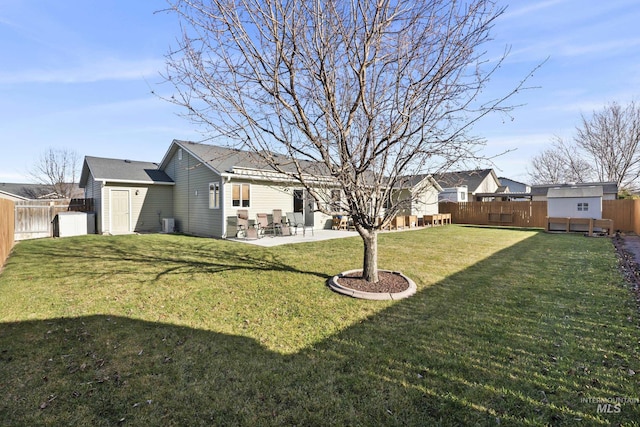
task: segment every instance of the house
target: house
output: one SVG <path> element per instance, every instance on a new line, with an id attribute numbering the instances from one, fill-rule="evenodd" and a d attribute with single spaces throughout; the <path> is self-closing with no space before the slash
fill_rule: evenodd
<path id="1" fill-rule="evenodd" d="M 301 186 L 289 178 L 272 170 L 256 155 L 246 151 L 184 141 L 174 140 L 160 164 L 148 162 L 92 157 L 86 156 L 82 170 L 80 184 L 85 190 L 85 197 L 93 198 L 97 217 L 97 232 L 115 234 L 146 231 L 155 232 L 162 230 L 163 219 L 173 219 L 172 229 L 188 234 L 210 237 L 235 236 L 237 229 L 232 225 L 238 210 L 247 209 L 250 218 L 255 218 L 257 213 L 270 213 L 275 209 L 280 209 L 284 212 L 303 212 L 307 224 L 316 227 L 323 227 L 331 222 L 331 217 L 316 211 L 312 200 Z"/>
<path id="2" fill-rule="evenodd" d="M 313 199 L 298 182 L 272 169 L 256 154 L 248 151 L 191 142 L 174 140 L 159 166 L 175 183 L 173 213 L 177 230 L 190 234 L 217 237 L 233 237 L 236 233 L 234 222 L 238 210 L 247 210 L 250 218 L 256 218 L 257 213 L 266 213 L 271 214 L 274 209 L 279 209 L 283 212 L 303 212 L 306 225 L 316 228 L 331 228 L 331 217 L 316 210 Z M 302 162 L 310 175 L 320 175 L 317 165 Z"/>
<path id="3" fill-rule="evenodd" d="M 444 190 L 430 174 L 420 174 L 400 178 L 395 187 L 396 191 L 395 196 L 400 201 L 407 201 L 403 207 L 401 203 L 402 208 L 398 214 L 401 215 L 412 215 L 421 218 L 425 215 L 432 215 L 438 213 L 438 194 Z"/>
<path id="4" fill-rule="evenodd" d="M 497 197 L 504 197 L 504 193 L 508 192 L 508 188 L 502 186 L 498 178 L 493 169 L 485 169 L 481 170 L 476 170 L 452 172 L 437 174 L 433 175 L 435 179 L 444 190 L 445 188 L 446 196 L 450 201 L 451 195 L 455 194 L 455 201 L 483 201 L 495 199 Z M 466 200 L 460 195 L 460 191 L 466 186 L 467 192 Z"/>
<path id="5" fill-rule="evenodd" d="M 80 184 L 85 190 L 85 197 L 93 198 L 97 217 L 97 232 L 114 234 L 145 231 L 156 232 L 171 223 L 170 229 L 188 234 L 211 237 L 235 237 L 238 231 L 237 216 L 239 210 L 247 210 L 249 220 L 256 218 L 258 213 L 271 214 L 275 208 L 285 212 L 302 212 L 305 224 L 315 228 L 332 228 L 332 217 L 319 211 L 313 198 L 301 184 L 287 175 L 273 170 L 260 156 L 253 152 L 186 141 L 174 140 L 159 164 L 127 160 L 86 157 L 82 169 Z M 407 214 L 422 215 L 437 212 L 437 192 L 440 188 L 431 176 L 421 175 L 405 180 L 397 190 L 400 198 L 413 201 L 406 209 Z M 343 195 L 332 178 L 327 175 L 318 163 L 300 162 L 311 183 L 318 183 L 317 192 L 323 194 L 328 206 L 344 206 L 341 202 Z"/>
<path id="6" fill-rule="evenodd" d="M 79 186 L 85 190 L 85 198 L 93 198 L 96 217 L 96 232 L 100 234 L 124 234 L 134 232 L 156 232 L 161 230 L 162 218 L 173 216 L 173 187 L 176 183 L 163 171 L 159 170 L 157 164 L 149 162 L 104 158 L 86 156 L 82 168 Z"/>
<path id="7" fill-rule="evenodd" d="M 546 196 L 550 188 L 584 187 L 589 187 L 598 186 L 602 187 L 602 200 L 613 200 L 617 199 L 618 189 L 617 183 L 613 182 L 593 182 L 591 183 L 576 183 L 554 184 L 535 185 L 531 186 L 531 195 L 533 201 L 547 201 L 548 197 Z"/>

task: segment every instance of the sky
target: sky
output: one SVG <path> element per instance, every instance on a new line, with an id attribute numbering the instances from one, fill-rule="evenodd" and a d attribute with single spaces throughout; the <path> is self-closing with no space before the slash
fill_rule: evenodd
<path id="1" fill-rule="evenodd" d="M 166 54 L 175 46 L 180 30 L 176 16 L 162 11 L 167 6 L 163 0 L 132 1 L 128 0 L 0 0 L 0 182 L 34 182 L 29 173 L 49 148 L 73 151 L 80 155 L 160 162 L 173 139 L 203 141 L 208 136 L 180 114 L 182 110 L 152 93 L 169 94 L 172 88 L 162 82 Z M 504 95 L 532 71 L 536 70 L 525 86 L 530 87 L 511 98 L 508 103 L 519 106 L 508 115 L 493 115 L 482 120 L 474 129 L 473 133 L 487 139 L 482 154 L 494 158 L 492 163 L 479 166 L 493 167 L 498 175 L 527 183 L 531 158 L 547 148 L 555 136 L 571 140 L 583 116 L 588 117 L 612 102 L 624 104 L 637 99 L 640 83 L 640 2 L 636 0 L 523 0 L 510 2 L 498 0 L 506 9 L 491 31 L 492 40 L 486 47 L 488 57 L 494 57 L 508 48 L 509 55 L 482 95 L 489 97 Z"/>

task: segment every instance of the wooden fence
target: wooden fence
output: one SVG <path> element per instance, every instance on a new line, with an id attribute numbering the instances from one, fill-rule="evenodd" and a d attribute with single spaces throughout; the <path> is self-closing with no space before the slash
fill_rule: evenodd
<path id="1" fill-rule="evenodd" d="M 58 213 L 68 211 L 83 211 L 85 212 L 93 210 L 93 206 L 92 199 L 58 199 L 54 200 L 37 200 L 21 201 L 15 202 L 15 241 L 28 239 L 49 237 L 53 237 L 53 220 Z"/>
<path id="2" fill-rule="evenodd" d="M 509 202 L 471 202 L 461 203 L 443 202 L 439 204 L 439 213 L 451 213 L 453 223 L 466 224 L 546 228 L 547 216 L 547 201 L 511 201 Z M 640 200 L 603 200 L 602 219 L 613 219 L 613 229 L 640 234 Z"/>
<path id="3" fill-rule="evenodd" d="M 0 199 L 0 269 L 2 268 L 14 244 L 14 204 L 12 201 L 5 199 Z"/>
<path id="4" fill-rule="evenodd" d="M 489 225 L 495 225 L 521 227 L 545 227 L 547 211 L 547 202 L 510 201 L 508 202 L 473 202 L 459 203 L 443 202 L 439 204 L 439 213 L 451 213 L 453 223 L 464 224 Z"/>

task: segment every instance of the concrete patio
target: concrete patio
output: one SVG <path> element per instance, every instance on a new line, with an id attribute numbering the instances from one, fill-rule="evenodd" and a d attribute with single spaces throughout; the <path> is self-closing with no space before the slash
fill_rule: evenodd
<path id="1" fill-rule="evenodd" d="M 319 229 L 313 232 L 307 231 L 305 237 L 300 230 L 297 235 L 285 236 L 275 236 L 268 235 L 264 237 L 257 239 L 231 238 L 226 240 L 266 247 L 272 247 L 286 244 L 290 244 L 310 242 L 334 239 L 349 237 L 356 237 L 360 235 L 355 231 Z"/>

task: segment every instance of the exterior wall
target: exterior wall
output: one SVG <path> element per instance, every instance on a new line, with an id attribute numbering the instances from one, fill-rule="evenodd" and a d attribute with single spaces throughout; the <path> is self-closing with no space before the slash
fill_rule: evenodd
<path id="1" fill-rule="evenodd" d="M 89 198 L 93 199 L 95 215 L 96 225 L 96 234 L 102 234 L 103 230 L 103 213 L 102 208 L 103 204 L 102 195 L 102 181 L 96 181 L 91 174 L 88 178 L 87 183 L 85 189 L 85 198 Z"/>
<path id="2" fill-rule="evenodd" d="M 293 212 L 294 208 L 293 192 L 294 188 L 285 184 L 270 184 L 234 178 L 229 182 L 224 184 L 223 194 L 224 208 L 227 217 L 225 226 L 235 219 L 238 210 L 247 209 L 250 220 L 255 220 L 258 213 L 266 213 L 270 216 L 274 209 L 281 209 L 284 217 L 287 212 Z M 233 184 L 249 184 L 249 197 L 250 207 L 233 206 L 232 191 Z M 227 233 L 226 228 L 224 237 L 235 237 L 235 231 L 232 226 Z"/>
<path id="3" fill-rule="evenodd" d="M 415 215 L 421 217 L 424 215 L 431 215 L 439 213 L 438 197 L 438 193 L 436 189 L 432 187 L 430 187 L 424 191 L 414 200 L 411 211 L 411 215 Z"/>
<path id="4" fill-rule="evenodd" d="M 161 231 L 161 218 L 173 217 L 173 187 L 168 185 L 135 185 L 115 184 L 109 183 L 100 189 L 101 206 L 96 206 L 97 217 L 97 233 L 112 233 L 111 208 L 111 202 L 110 198 L 112 190 L 127 190 L 129 194 L 129 213 L 130 219 L 128 232 L 157 232 Z"/>
<path id="5" fill-rule="evenodd" d="M 134 217 L 132 222 L 135 232 L 160 232 L 162 229 L 162 218 L 173 218 L 173 186 L 167 185 L 148 185 L 150 186 L 131 187 L 131 211 Z"/>
<path id="6" fill-rule="evenodd" d="M 478 193 L 495 193 L 499 187 L 499 183 L 494 180 L 492 174 L 489 174 L 480 184 L 473 192 L 473 194 Z M 475 200 L 475 197 L 470 192 L 468 195 L 470 201 Z"/>
<path id="7" fill-rule="evenodd" d="M 550 198 L 548 201 L 548 217 L 561 217 L 584 218 L 602 219 L 602 198 L 598 197 L 584 197 L 578 198 L 568 197 L 566 198 Z M 589 203 L 589 211 L 578 211 L 577 209 L 578 203 Z"/>
<path id="8" fill-rule="evenodd" d="M 219 182 L 223 198 L 225 193 L 221 177 L 201 162 L 192 156 L 185 150 L 178 149 L 169 160 L 164 170 L 175 183 L 173 191 L 173 214 L 177 231 L 200 236 L 213 237 L 222 237 L 224 225 L 223 218 L 224 210 L 222 204 L 219 209 L 209 209 L 209 183 Z M 183 152 L 180 160 L 180 152 Z"/>

